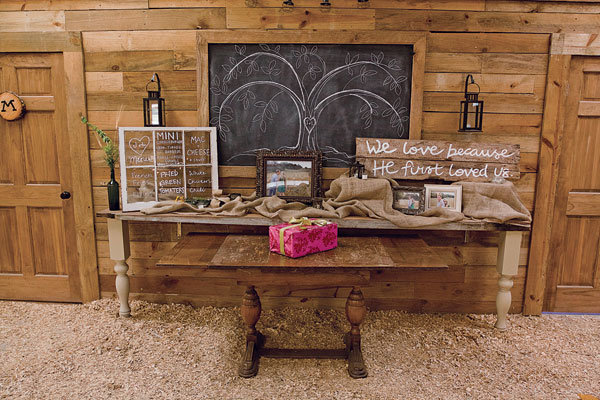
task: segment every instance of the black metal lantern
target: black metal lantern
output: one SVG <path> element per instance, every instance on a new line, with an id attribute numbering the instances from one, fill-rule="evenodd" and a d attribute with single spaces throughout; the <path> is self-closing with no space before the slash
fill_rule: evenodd
<path id="1" fill-rule="evenodd" d="M 466 79 L 465 84 L 465 100 L 461 101 L 460 109 L 459 132 L 482 132 L 482 119 L 484 102 L 478 99 L 478 96 L 480 92 L 480 88 L 478 84 L 474 82 L 473 76 L 469 74 Z M 468 89 L 469 85 L 476 85 L 478 90 L 475 92 L 469 92 Z"/>
<path id="2" fill-rule="evenodd" d="M 155 73 L 147 84 L 146 89 L 148 93 L 148 97 L 143 99 L 144 123 L 144 127 L 165 127 L 165 99 L 160 97 L 161 86 L 160 85 L 160 80 L 157 74 Z M 148 89 L 154 82 L 156 85 L 156 90 Z"/>

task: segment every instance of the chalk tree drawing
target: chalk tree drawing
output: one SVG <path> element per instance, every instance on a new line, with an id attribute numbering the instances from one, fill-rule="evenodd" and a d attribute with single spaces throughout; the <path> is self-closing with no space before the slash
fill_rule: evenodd
<path id="1" fill-rule="evenodd" d="M 211 126 L 217 127 L 220 144 L 236 141 L 243 142 L 242 148 L 237 144 L 235 154 L 225 154 L 225 159 L 220 160 L 224 164 L 232 164 L 242 157 L 255 154 L 259 150 L 267 148 L 274 150 L 321 150 L 326 165 L 346 165 L 354 161 L 353 146 L 338 133 L 339 140 L 330 137 L 326 143 L 319 137 L 327 134 L 336 118 L 347 125 L 346 129 L 350 131 L 351 143 L 356 136 L 382 136 L 382 132 L 377 132 L 373 123 L 375 119 L 387 121 L 385 125 L 378 124 L 380 131 L 385 128 L 384 137 L 397 138 L 408 138 L 410 83 L 411 68 L 404 66 L 399 58 L 386 56 L 382 50 L 374 52 L 354 51 L 352 46 L 344 45 L 344 54 L 337 56 L 337 65 L 328 66 L 325 58 L 320 55 L 321 47 L 330 46 L 325 53 L 330 54 L 332 45 L 230 45 L 230 56 L 221 58 L 222 63 L 218 67 L 218 72 L 213 71 L 217 65 L 211 65 Z M 286 135 L 287 144 L 273 147 L 259 144 L 272 143 L 277 144 L 280 140 L 268 140 L 275 135 Z M 338 104 L 326 120 L 321 119 L 327 109 L 340 102 L 345 104 Z M 293 46 L 284 53 L 282 46 Z M 354 107 L 345 107 L 353 101 Z M 294 124 L 295 132 L 289 129 Z"/>

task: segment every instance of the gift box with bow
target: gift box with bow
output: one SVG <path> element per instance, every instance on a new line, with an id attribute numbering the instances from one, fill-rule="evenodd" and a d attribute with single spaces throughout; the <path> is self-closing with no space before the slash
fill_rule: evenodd
<path id="1" fill-rule="evenodd" d="M 328 250 L 337 247 L 337 224 L 321 219 L 311 219 L 304 217 L 300 219 L 294 218 L 287 223 L 271 226 L 269 228 L 270 250 L 277 253 L 293 258 L 301 257 L 305 255 Z"/>

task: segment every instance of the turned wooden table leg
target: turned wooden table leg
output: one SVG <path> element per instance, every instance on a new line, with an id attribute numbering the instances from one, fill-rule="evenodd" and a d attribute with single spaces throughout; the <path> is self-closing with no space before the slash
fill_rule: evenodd
<path id="1" fill-rule="evenodd" d="M 130 254 L 129 233 L 127 221 L 120 220 L 112 218 L 107 220 L 110 252 L 110 258 L 116 262 L 114 269 L 115 273 L 117 274 L 115 284 L 120 303 L 119 315 L 122 317 L 130 317 L 130 308 L 128 300 L 130 288 L 129 283 L 129 279 L 127 272 L 129 268 L 126 262 Z"/>
<path id="2" fill-rule="evenodd" d="M 364 362 L 361 349 L 361 342 L 360 325 L 364 320 L 367 311 L 363 295 L 359 287 L 355 286 L 351 291 L 346 302 L 346 315 L 351 325 L 351 330 L 346 334 L 345 338 L 346 348 L 348 356 L 348 369 L 349 375 L 353 378 L 364 378 L 368 375 Z"/>
<path id="3" fill-rule="evenodd" d="M 499 330 L 507 330 L 507 315 L 511 305 L 512 297 L 510 291 L 513 285 L 513 278 L 518 272 L 519 261 L 522 232 L 516 231 L 510 232 L 501 232 L 499 239 L 497 266 L 497 271 L 500 275 L 498 283 L 499 288 L 496 299 L 497 315 L 497 321 L 495 325 Z"/>
<path id="4" fill-rule="evenodd" d="M 255 286 L 248 286 L 243 297 L 241 309 L 242 318 L 247 327 L 246 334 L 246 349 L 238 372 L 240 377 L 249 378 L 254 376 L 258 373 L 259 350 L 264 343 L 264 338 L 261 333 L 257 331 L 255 326 L 260 317 L 261 311 L 261 306 L 260 299 L 254 287 Z"/>

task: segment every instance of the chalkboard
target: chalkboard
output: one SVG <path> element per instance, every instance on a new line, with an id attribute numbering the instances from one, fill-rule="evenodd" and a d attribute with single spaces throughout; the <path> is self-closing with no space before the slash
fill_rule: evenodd
<path id="1" fill-rule="evenodd" d="M 219 165 L 255 165 L 255 153 L 260 150 L 316 150 L 323 152 L 323 166 L 344 167 L 354 162 L 355 137 L 368 137 L 408 139 L 409 135 L 413 60 L 413 45 L 403 44 L 306 44 L 208 43 L 208 61 L 210 124 L 218 129 Z"/>
<path id="2" fill-rule="evenodd" d="M 119 134 L 122 202 L 124 211 L 138 210 L 150 206 L 158 201 L 197 197 L 210 198 L 213 190 L 218 189 L 218 172 L 215 128 L 204 127 L 174 128 L 154 128 L 120 127 Z"/>

